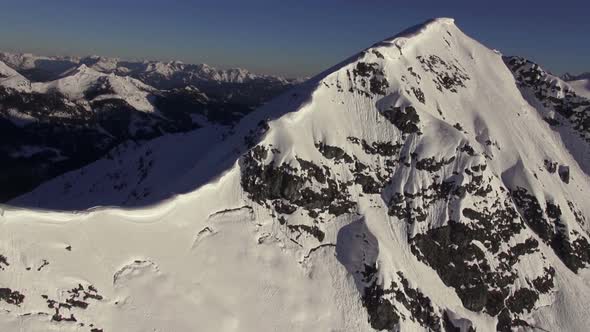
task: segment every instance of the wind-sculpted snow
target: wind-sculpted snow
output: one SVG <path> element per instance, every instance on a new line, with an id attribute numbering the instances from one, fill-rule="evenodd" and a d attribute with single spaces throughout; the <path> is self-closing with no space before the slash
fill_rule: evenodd
<path id="1" fill-rule="evenodd" d="M 131 199 L 137 203 L 171 199 L 138 210 L 99 209 L 79 215 L 5 209 L 0 224 L 0 277 L 6 290 L 1 291 L 2 325 L 32 330 L 59 323 L 65 329 L 71 318 L 107 331 L 114 330 L 228 330 L 447 331 L 584 330 L 590 322 L 587 312 L 590 296 L 589 195 L 588 167 L 582 163 L 589 143 L 583 138 L 583 110 L 574 107 L 575 117 L 553 118 L 567 128 L 558 132 L 546 119 L 583 100 L 573 95 L 540 108 L 526 88 L 545 95 L 553 86 L 538 82 L 537 74 L 525 74 L 499 55 L 464 35 L 450 19 L 437 19 L 375 45 L 244 117 L 230 132 L 210 142 L 198 132 L 160 138 L 133 152 L 122 146 L 119 155 L 82 169 L 91 175 L 71 173 L 22 198 L 63 206 L 62 200 L 87 203 L 108 195 L 114 203 Z M 41 296 L 48 294 L 62 321 L 50 322 L 54 313 Z M 88 307 L 58 307 L 69 300 L 86 302 Z M 53 200 L 46 198 L 68 183 L 67 192 Z M 92 185 L 74 182 L 92 177 Z M 189 142 L 196 142 L 192 156 Z"/>

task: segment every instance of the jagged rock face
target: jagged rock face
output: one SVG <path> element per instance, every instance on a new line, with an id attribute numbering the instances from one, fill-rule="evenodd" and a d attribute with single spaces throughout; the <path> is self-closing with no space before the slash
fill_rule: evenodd
<path id="1" fill-rule="evenodd" d="M 590 167 L 582 162 L 588 153 L 580 107 L 564 110 L 586 101 L 573 95 L 540 106 L 535 90 L 542 96 L 552 89 L 535 68 L 530 74 L 520 62 L 509 61 L 463 34 L 450 19 L 437 19 L 375 45 L 245 117 L 221 143 L 204 150 L 211 162 L 191 164 L 185 180 L 201 183 L 193 192 L 153 207 L 131 211 L 106 209 L 84 216 L 84 223 L 69 223 L 58 230 L 67 239 L 57 255 L 55 241 L 45 257 L 35 257 L 40 272 L 58 276 L 59 287 L 49 280 L 48 286 L 29 291 L 9 278 L 0 303 L 11 313 L 31 312 L 35 301 L 44 298 L 42 314 L 56 315 L 59 325 L 72 317 L 89 322 L 99 319 L 95 313 L 114 305 L 128 314 L 152 308 L 133 291 L 149 281 L 159 286 L 149 296 L 184 301 L 171 309 L 191 313 L 181 319 L 188 322 L 204 310 L 210 329 L 240 328 L 246 330 L 442 331 L 583 330 L 590 322 L 587 312 L 590 264 L 589 231 Z M 66 279 L 75 269 L 63 262 L 66 253 L 89 250 L 88 227 L 101 239 L 108 238 L 111 245 L 99 248 L 100 255 L 87 255 L 90 262 L 102 267 L 83 283 Z M 158 139 L 141 157 L 137 174 L 140 182 L 150 182 L 155 168 L 170 147 Z M 14 255 L 26 245 L 9 246 L 0 253 L 0 277 L 25 269 L 30 260 Z M 17 224 L 30 216 L 7 210 L 6 233 L 18 239 L 6 243 L 30 243 Z M 562 131 L 544 119 L 553 111 L 564 119 Z M 41 297 L 47 288 L 62 290 L 60 299 Z M 141 320 L 160 327 L 162 311 Z M 71 219 L 59 215 L 33 216 L 39 220 Z M 56 228 L 49 223 L 38 227 L 56 237 Z M 88 292 L 87 307 L 71 306 Z M 72 308 L 52 311 L 64 302 Z M 176 96 L 181 102 L 193 103 L 194 99 Z M 113 175 L 118 191 L 121 174 Z M 54 181 L 55 189 L 65 184 Z"/>

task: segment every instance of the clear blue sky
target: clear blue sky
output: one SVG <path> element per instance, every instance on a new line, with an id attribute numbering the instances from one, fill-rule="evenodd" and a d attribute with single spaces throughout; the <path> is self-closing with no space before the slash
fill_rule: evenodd
<path id="1" fill-rule="evenodd" d="M 525 56 L 537 61 L 555 73 L 590 71 L 590 1 L 586 0 L 522 0 L 400 1 L 388 0 L 203 0 L 197 1 L 157 0 L 7 0 L 0 3 L 0 50 L 62 55 L 84 55 L 93 54 L 131 58 L 173 60 L 195 63 L 203 62 L 224 68 L 240 66 L 257 72 L 299 76 L 312 75 L 372 44 L 429 18 L 445 16 L 455 18 L 457 24 L 463 31 L 487 45 L 500 50 L 505 54 Z"/>

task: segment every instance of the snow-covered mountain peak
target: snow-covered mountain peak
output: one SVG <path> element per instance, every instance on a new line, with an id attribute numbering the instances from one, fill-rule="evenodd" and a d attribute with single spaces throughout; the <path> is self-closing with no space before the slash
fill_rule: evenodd
<path id="1" fill-rule="evenodd" d="M 414 40 L 419 43 L 424 38 L 433 37 L 437 35 L 441 36 L 451 30 L 454 31 L 460 31 L 456 26 L 453 18 L 435 18 L 409 28 L 397 34 L 378 43 L 373 46 L 392 44 L 401 49 L 406 44 L 408 40 Z"/>
<path id="2" fill-rule="evenodd" d="M 509 330 L 539 322 L 550 325 L 546 317 L 557 315 L 541 308 L 555 302 L 554 293 L 537 287 L 540 280 L 569 278 L 570 273 L 580 273 L 576 282 L 582 285 L 590 262 L 589 226 L 580 216 L 590 213 L 584 203 L 590 186 L 587 176 L 590 169 L 581 155 L 588 156 L 588 144 L 577 137 L 561 136 L 549 126 L 543 112 L 531 106 L 515 83 L 521 72 L 505 65 L 502 56 L 468 37 L 448 19 L 431 21 L 371 47 L 309 82 L 310 92 L 293 91 L 290 109 L 282 99 L 263 108 L 271 120 L 258 127 L 264 134 L 261 141 L 240 160 L 241 184 L 250 199 L 269 209 L 306 252 L 314 243 L 330 244 L 331 225 L 356 213 L 377 247 L 363 251 L 366 256 L 350 266 L 348 271 L 357 271 L 372 326 L 377 329 L 394 329 L 405 306 L 396 312 L 398 298 L 385 295 L 399 292 L 397 284 L 412 280 L 419 284 L 426 303 L 456 303 L 452 299 L 428 286 L 435 281 L 425 277 L 429 272 L 410 272 L 404 266 L 411 264 L 396 253 L 411 251 L 415 259 L 433 269 L 444 284 L 454 289 L 458 297 L 454 313 L 476 323 L 472 327 L 485 330 Z M 549 76 L 548 87 L 557 86 L 550 97 L 558 100 L 568 96 L 566 86 Z M 581 112 L 590 105 L 587 100 L 579 99 L 560 113 Z M 571 303 L 577 320 L 584 320 L 578 298 Z M 557 147 L 571 144 L 584 145 L 583 151 L 567 151 Z M 484 312 L 491 320 L 475 318 L 468 312 Z M 419 325 L 437 331 L 437 324 L 429 325 L 425 316 Z M 372 249 L 380 252 L 376 261 L 366 261 Z M 577 119 L 572 117 L 570 126 L 577 126 Z M 383 314 L 386 307 L 397 314 Z M 286 107 L 288 114 L 280 116 L 272 111 L 285 112 Z M 573 185 L 571 178 L 584 179 Z"/>
<path id="3" fill-rule="evenodd" d="M 77 67 L 71 70 L 63 73 L 62 76 L 64 77 L 78 75 L 82 75 L 94 77 L 96 78 L 97 77 L 105 75 L 105 74 L 98 71 L 94 69 L 89 67 L 85 64 L 81 64 Z"/>
<path id="4" fill-rule="evenodd" d="M 146 67 L 146 72 L 149 72 L 163 75 L 164 76 L 169 76 L 177 72 L 178 71 L 183 69 L 184 65 L 181 63 L 169 62 L 167 63 L 163 62 L 150 62 Z"/>
<path id="5" fill-rule="evenodd" d="M 154 107 L 149 100 L 149 95 L 154 89 L 138 80 L 127 76 L 122 77 L 112 73 L 103 73 L 89 67 L 85 64 L 81 65 L 64 73 L 62 77 L 50 82 L 40 82 L 32 84 L 34 90 L 41 93 L 46 93 L 49 91 L 57 91 L 64 95 L 71 100 L 103 100 L 112 98 L 117 99 L 122 99 L 137 110 L 148 112 L 154 112 Z"/>
<path id="6" fill-rule="evenodd" d="M 121 145 L 104 159 L 55 179 L 10 203 L 70 210 L 100 206 L 133 206 L 137 209 L 103 208 L 82 214 L 48 213 L 7 209 L 2 216 L 0 243 L 5 243 L 10 272 L 19 273 L 17 279 L 8 279 L 11 317 L 16 322 L 28 312 L 44 312 L 46 302 L 59 323 L 71 315 L 79 322 L 131 330 L 170 329 L 170 314 L 179 316 L 173 331 L 205 323 L 205 330 L 479 331 L 548 330 L 582 331 L 590 322 L 586 311 L 590 290 L 590 223 L 590 175 L 587 114 L 590 101 L 562 90 L 561 83 L 523 59 L 505 58 L 465 35 L 448 19 L 435 19 L 367 49 L 264 105 L 232 128 L 232 136 L 216 135 L 214 128 L 159 138 L 143 146 Z M 56 288 L 73 295 L 88 292 L 84 311 L 60 305 L 53 299 Z M 41 276 L 23 271 L 31 260 L 39 261 Z M 33 317 L 30 324 L 48 323 Z"/>
<path id="7" fill-rule="evenodd" d="M 448 29 L 452 29 L 456 30 L 455 20 L 452 18 L 433 18 L 421 24 L 416 25 L 405 30 L 401 32 L 390 38 L 385 39 L 383 42 L 391 42 L 399 38 L 411 38 L 427 34 L 445 33 Z"/>

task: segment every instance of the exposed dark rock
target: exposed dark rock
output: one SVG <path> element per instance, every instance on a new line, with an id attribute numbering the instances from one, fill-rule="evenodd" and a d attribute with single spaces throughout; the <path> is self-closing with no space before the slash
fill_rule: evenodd
<path id="1" fill-rule="evenodd" d="M 91 87 L 84 91 L 84 99 L 91 100 L 97 97 L 102 95 L 115 94 L 115 92 L 113 89 L 107 76 L 103 76 L 98 78 L 96 82 Z"/>
<path id="2" fill-rule="evenodd" d="M 41 264 L 37 269 L 37 271 L 41 271 L 42 269 L 48 265 L 49 265 L 49 262 L 45 259 L 43 259 Z"/>
<path id="3" fill-rule="evenodd" d="M 549 173 L 555 173 L 557 170 L 557 162 L 554 162 L 550 160 L 546 159 L 544 161 L 544 165 L 546 169 Z"/>
<path id="4" fill-rule="evenodd" d="M 326 176 L 324 173 L 324 169 L 323 169 L 319 166 L 318 166 L 311 162 L 301 159 L 297 158 L 297 160 L 302 170 L 306 172 L 308 176 L 310 176 L 314 178 L 317 182 L 322 183 L 326 183 Z"/>
<path id="5" fill-rule="evenodd" d="M 454 156 L 447 160 L 443 158 L 439 161 L 438 161 L 433 157 L 418 160 L 416 163 L 416 169 L 429 171 L 430 172 L 435 172 L 439 171 L 442 167 L 450 164 L 455 160 Z"/>
<path id="6" fill-rule="evenodd" d="M 416 133 L 421 134 L 418 126 L 420 119 L 414 107 L 409 106 L 402 109 L 401 107 L 390 107 L 389 109 L 383 110 L 380 112 L 385 118 L 399 129 L 402 133 L 407 134 Z"/>
<path id="7" fill-rule="evenodd" d="M 475 151 L 472 146 L 467 143 L 468 144 L 463 145 L 460 149 L 461 152 L 464 152 L 471 156 L 475 156 Z"/>
<path id="8" fill-rule="evenodd" d="M 555 271 L 553 267 L 549 267 L 544 269 L 544 275 L 540 276 L 532 281 L 533 285 L 538 292 L 543 294 L 549 292 L 553 289 L 554 285 L 554 281 Z"/>
<path id="9" fill-rule="evenodd" d="M 279 199 L 274 201 L 273 202 L 272 204 L 276 212 L 283 214 L 290 214 L 294 213 L 297 209 L 297 207 L 288 203 L 287 203 L 282 200 Z"/>
<path id="10" fill-rule="evenodd" d="M 419 88 L 411 87 L 411 89 L 413 93 L 417 100 L 423 104 L 425 104 L 425 97 L 423 91 Z"/>
<path id="11" fill-rule="evenodd" d="M 525 310 L 529 312 L 533 309 L 535 304 L 539 297 L 536 292 L 527 288 L 521 288 L 516 291 L 513 295 L 506 300 L 507 307 L 509 308 L 511 312 L 519 313 L 523 313 Z"/>
<path id="12" fill-rule="evenodd" d="M 259 141 L 262 137 L 270 128 L 267 121 L 261 120 L 257 125 L 256 129 L 251 129 L 248 134 L 244 137 L 244 142 L 247 148 L 251 148 L 255 146 Z"/>
<path id="13" fill-rule="evenodd" d="M 557 126 L 561 125 L 561 122 L 553 118 L 549 117 L 543 117 L 543 121 L 544 120 L 551 126 Z"/>
<path id="14" fill-rule="evenodd" d="M 481 243 L 487 251 L 503 260 L 514 261 L 517 257 L 526 253 L 529 247 L 535 247 L 534 242 L 526 242 L 522 249 L 518 246 L 507 253 L 499 252 L 501 243 L 505 243 L 523 228 L 516 212 L 507 204 L 502 205 L 495 203 L 492 211 L 485 207 L 479 211 L 466 207 L 462 212 L 463 216 L 475 222 L 467 224 L 450 220 L 447 226 L 432 229 L 423 234 L 418 234 L 410 240 L 411 250 L 418 258 L 435 269 L 445 284 L 454 288 L 466 308 L 473 311 L 480 311 L 484 309 L 490 314 L 494 315 L 500 312 L 504 305 L 504 301 L 508 295 L 508 289 L 516 279 L 516 275 L 511 266 L 506 262 L 502 263 L 498 269 L 492 270 L 489 265 L 482 250 L 474 241 Z"/>
<path id="15" fill-rule="evenodd" d="M 48 308 L 55 310 L 52 320 L 58 322 L 65 321 L 74 322 L 78 321 L 72 312 L 74 308 L 83 310 L 87 309 L 90 304 L 88 300 L 90 299 L 98 301 L 103 300 L 103 297 L 100 295 L 95 287 L 91 285 L 85 287 L 80 284 L 78 286 L 67 291 L 68 296 L 64 302 L 59 302 L 50 298 L 46 295 L 40 296 L 46 301 Z M 64 316 L 64 311 L 69 311 L 70 315 L 69 316 Z"/>
<path id="16" fill-rule="evenodd" d="M 6 267 L 10 266 L 10 265 L 7 259 L 4 255 L 0 255 L 0 270 L 4 270 Z"/>
<path id="17" fill-rule="evenodd" d="M 569 166 L 561 165 L 560 165 L 558 169 L 558 173 L 560 178 L 564 183 L 568 184 L 570 180 L 570 173 Z"/>
<path id="18" fill-rule="evenodd" d="M 160 92 L 154 95 L 154 104 L 158 110 L 164 113 L 167 118 L 172 119 L 178 122 L 193 123 L 192 116 L 199 115 L 206 119 L 210 122 L 225 125 L 230 125 L 234 124 L 245 115 L 251 112 L 254 105 L 246 103 L 234 102 L 230 100 L 215 98 L 211 96 L 205 96 L 200 90 L 183 88 Z"/>
<path id="19" fill-rule="evenodd" d="M 362 139 L 361 143 L 363 150 L 368 154 L 376 155 L 380 155 L 386 157 L 392 157 L 396 156 L 399 152 L 402 146 L 399 142 L 395 144 L 388 142 L 371 142 L 371 144 Z"/>
<path id="20" fill-rule="evenodd" d="M 276 166 L 272 160 L 268 165 L 264 160 L 268 152 L 267 148 L 259 146 L 252 150 L 242 158 L 241 163 L 242 178 L 241 183 L 243 188 L 253 200 L 262 205 L 272 204 L 280 209 L 279 213 L 286 213 L 293 211 L 293 207 L 301 207 L 307 210 L 311 217 L 315 217 L 320 212 L 327 212 L 334 215 L 339 215 L 350 212 L 357 206 L 351 201 L 346 187 L 332 179 L 325 176 L 324 170 L 308 161 L 297 159 L 302 169 L 295 168 L 287 164 Z M 324 151 L 325 145 L 321 146 L 323 151 L 334 158 L 347 159 L 342 149 L 329 147 Z M 322 186 L 319 190 L 309 187 L 314 183 Z M 280 199 L 280 203 L 273 203 Z"/>
<path id="21" fill-rule="evenodd" d="M 60 322 L 62 321 L 73 322 L 77 322 L 77 320 L 73 314 L 69 314 L 71 315 L 69 317 L 65 317 L 58 313 L 58 311 L 56 308 L 56 312 L 52 317 L 52 321 Z"/>
<path id="22" fill-rule="evenodd" d="M 432 304 L 431 300 L 419 290 L 410 287 L 408 281 L 401 272 L 398 272 L 398 276 L 400 277 L 401 287 L 394 282 L 392 284 L 391 289 L 393 290 L 394 298 L 405 307 L 412 314 L 410 318 L 416 321 L 425 327 L 432 331 L 440 331 L 440 319 Z"/>
<path id="23" fill-rule="evenodd" d="M 377 63 L 358 62 L 352 72 L 352 77 L 349 76 L 350 79 L 359 84 L 362 89 L 355 90 L 368 96 L 377 95 L 386 95 L 386 89 L 390 86 L 384 75 L 383 71 Z M 369 93 L 364 89 L 369 88 Z"/>
<path id="24" fill-rule="evenodd" d="M 297 240 L 302 234 L 302 232 L 308 233 L 310 235 L 314 237 L 320 242 L 322 242 L 325 236 L 324 232 L 320 230 L 317 226 L 297 225 L 287 225 L 287 228 L 293 232 L 295 232 L 299 233 L 296 238 Z"/>
<path id="25" fill-rule="evenodd" d="M 561 215 L 561 208 L 548 201 L 545 214 L 539 203 L 535 197 L 529 194 L 527 190 L 520 187 L 512 191 L 513 200 L 519 209 L 524 220 L 531 229 L 547 244 L 551 246 L 555 253 L 569 269 L 575 272 L 584 267 L 590 264 L 590 244 L 587 239 L 580 234 L 570 234 L 560 219 Z"/>
<path id="26" fill-rule="evenodd" d="M 508 249 L 508 251 L 500 253 L 498 257 L 501 261 L 505 263 L 509 266 L 512 266 L 517 263 L 520 257 L 526 255 L 531 254 L 538 251 L 538 241 L 533 238 L 527 238 L 524 243 L 519 243 Z"/>
<path id="27" fill-rule="evenodd" d="M 362 300 L 363 304 L 366 308 L 369 315 L 369 322 L 373 328 L 380 331 L 383 330 L 393 330 L 399 322 L 400 316 L 397 310 L 390 301 L 385 296 L 386 293 L 382 287 L 377 283 L 377 278 L 372 276 L 371 270 L 368 270 L 367 278 L 372 278 L 373 280 L 368 287 L 365 288 Z"/>
<path id="28" fill-rule="evenodd" d="M 443 88 L 452 92 L 457 93 L 459 87 L 465 88 L 465 82 L 471 79 L 469 77 L 465 72 L 465 71 L 458 66 L 459 63 L 448 63 L 436 55 L 431 55 L 426 57 L 421 56 L 417 56 L 417 58 L 422 65 L 423 69 L 432 74 L 432 79 L 435 84 L 437 89 L 442 92 Z"/>
<path id="29" fill-rule="evenodd" d="M 381 192 L 381 184 L 376 181 L 372 176 L 363 174 L 362 173 L 359 173 L 355 174 L 355 183 L 361 185 L 362 189 L 363 192 L 369 194 L 377 194 Z"/>
<path id="30" fill-rule="evenodd" d="M 461 332 L 461 329 L 453 324 L 448 315 L 446 311 L 443 314 L 443 328 L 445 332 Z"/>
<path id="31" fill-rule="evenodd" d="M 385 59 L 384 58 L 383 54 L 378 51 L 373 49 L 373 50 L 370 51 L 379 58 L 381 59 Z"/>
<path id="32" fill-rule="evenodd" d="M 343 161 L 347 163 L 352 163 L 353 161 L 352 157 L 349 155 L 342 149 L 338 147 L 334 146 L 327 145 L 321 142 L 315 144 L 316 147 L 324 157 L 328 159 L 332 159 L 336 161 Z"/>
<path id="33" fill-rule="evenodd" d="M 14 290 L 14 291 L 9 288 L 0 288 L 0 300 L 13 305 L 20 306 L 23 302 L 25 298 L 25 296 L 18 291 Z"/>
<path id="34" fill-rule="evenodd" d="M 288 201 L 295 201 L 301 198 L 301 194 L 300 190 L 304 187 L 305 180 L 297 175 L 292 167 L 284 164 L 276 168 L 273 163 L 266 165 L 261 165 L 256 162 L 248 162 L 247 167 L 244 171 L 242 178 L 242 185 L 245 191 L 249 192 L 252 198 L 260 203 L 268 199 L 284 199 Z"/>

